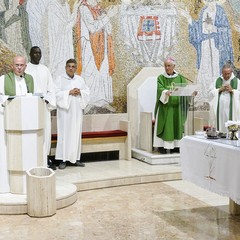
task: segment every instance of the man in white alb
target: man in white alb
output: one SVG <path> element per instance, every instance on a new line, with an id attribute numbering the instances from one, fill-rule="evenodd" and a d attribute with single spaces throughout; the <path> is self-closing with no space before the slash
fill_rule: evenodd
<path id="1" fill-rule="evenodd" d="M 55 83 L 56 91 L 57 113 L 57 143 L 55 159 L 61 161 L 59 165 L 59 169 L 63 169 L 66 168 L 66 162 L 69 161 L 77 166 L 84 167 L 85 165 L 80 162 L 81 150 L 81 138 L 82 130 L 83 110 L 87 105 L 89 101 L 89 89 L 85 83 L 83 78 L 78 75 L 75 75 L 77 64 L 75 59 L 68 59 L 65 66 L 66 73 L 61 75 L 56 79 Z"/>
<path id="2" fill-rule="evenodd" d="M 30 51 L 30 62 L 27 64 L 26 73 L 32 75 L 34 82 L 34 93 L 42 95 L 46 103 L 45 129 L 44 138 L 44 155 L 47 159 L 47 154 L 48 156 L 50 151 L 51 145 L 51 110 L 55 109 L 56 107 L 56 103 L 55 94 L 52 76 L 49 69 L 44 65 L 39 63 L 41 59 L 42 55 L 41 50 L 38 46 L 33 46 Z M 52 163 L 50 159 L 48 159 L 48 166 L 54 170 L 56 169 L 55 165 Z"/>

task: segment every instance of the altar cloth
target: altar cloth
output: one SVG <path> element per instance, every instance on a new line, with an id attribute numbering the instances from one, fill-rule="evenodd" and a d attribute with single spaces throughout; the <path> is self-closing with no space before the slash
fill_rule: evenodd
<path id="1" fill-rule="evenodd" d="M 182 169 L 182 178 L 208 190 L 228 197 L 236 203 L 240 205 L 240 140 L 216 139 L 208 139 L 203 136 L 185 136 L 180 143 L 180 161 Z"/>

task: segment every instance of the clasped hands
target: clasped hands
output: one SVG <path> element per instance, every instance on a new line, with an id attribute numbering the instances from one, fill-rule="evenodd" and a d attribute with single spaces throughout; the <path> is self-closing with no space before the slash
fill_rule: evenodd
<path id="1" fill-rule="evenodd" d="M 231 85 L 227 84 L 228 85 L 223 85 L 220 89 L 219 87 L 219 92 L 226 92 L 224 91 L 231 93 L 233 93 L 233 89 L 232 89 Z"/>
<path id="2" fill-rule="evenodd" d="M 81 92 L 79 88 L 73 88 L 73 89 L 69 91 L 69 95 L 74 96 L 82 95 L 81 94 Z"/>

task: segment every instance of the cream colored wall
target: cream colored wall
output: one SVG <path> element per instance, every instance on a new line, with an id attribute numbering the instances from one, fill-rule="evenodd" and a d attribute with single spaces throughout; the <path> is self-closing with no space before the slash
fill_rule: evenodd
<path id="1" fill-rule="evenodd" d="M 127 120 L 128 118 L 126 113 L 122 113 L 117 114 L 102 114 L 88 115 L 84 115 L 83 118 L 83 122 L 82 129 L 83 127 L 83 132 L 100 131 L 114 130 L 118 130 L 121 129 L 120 122 L 121 121 Z M 52 116 L 52 133 L 57 133 L 57 121 L 56 116 Z"/>
<path id="2" fill-rule="evenodd" d="M 121 114 L 103 114 L 89 115 L 85 115 L 83 118 L 83 132 L 94 131 L 115 130 L 119 130 L 120 128 L 120 121 L 123 120 L 127 120 L 127 114 L 125 113 Z"/>
<path id="3" fill-rule="evenodd" d="M 147 68 L 143 68 L 131 81 L 128 86 L 127 91 L 127 100 L 128 118 L 129 122 L 130 120 L 131 128 L 131 140 L 132 148 L 135 147 L 139 147 L 139 130 L 140 120 L 139 122 L 140 116 L 139 107 L 138 92 L 138 88 L 145 82 L 147 78 L 151 77 L 155 77 L 157 82 L 157 76 L 158 76 L 165 70 L 161 67 L 158 68 L 154 67 L 149 67 Z"/>

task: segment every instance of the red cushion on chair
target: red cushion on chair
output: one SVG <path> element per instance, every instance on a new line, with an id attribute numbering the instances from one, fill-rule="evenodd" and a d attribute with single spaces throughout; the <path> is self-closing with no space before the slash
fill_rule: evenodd
<path id="1" fill-rule="evenodd" d="M 51 138 L 52 141 L 57 140 L 57 134 L 53 134 L 52 133 Z"/>
<path id="2" fill-rule="evenodd" d="M 82 134 L 82 138 L 94 138 L 109 137 L 126 136 L 127 136 L 127 132 L 120 130 L 112 130 L 108 131 L 103 131 L 87 132 L 83 132 Z"/>
<path id="3" fill-rule="evenodd" d="M 82 132 L 82 138 L 95 138 L 110 137 L 127 136 L 127 132 L 120 130 L 111 130 L 107 131 L 103 131 L 87 132 Z M 57 140 L 57 134 L 52 134 L 52 140 Z"/>

